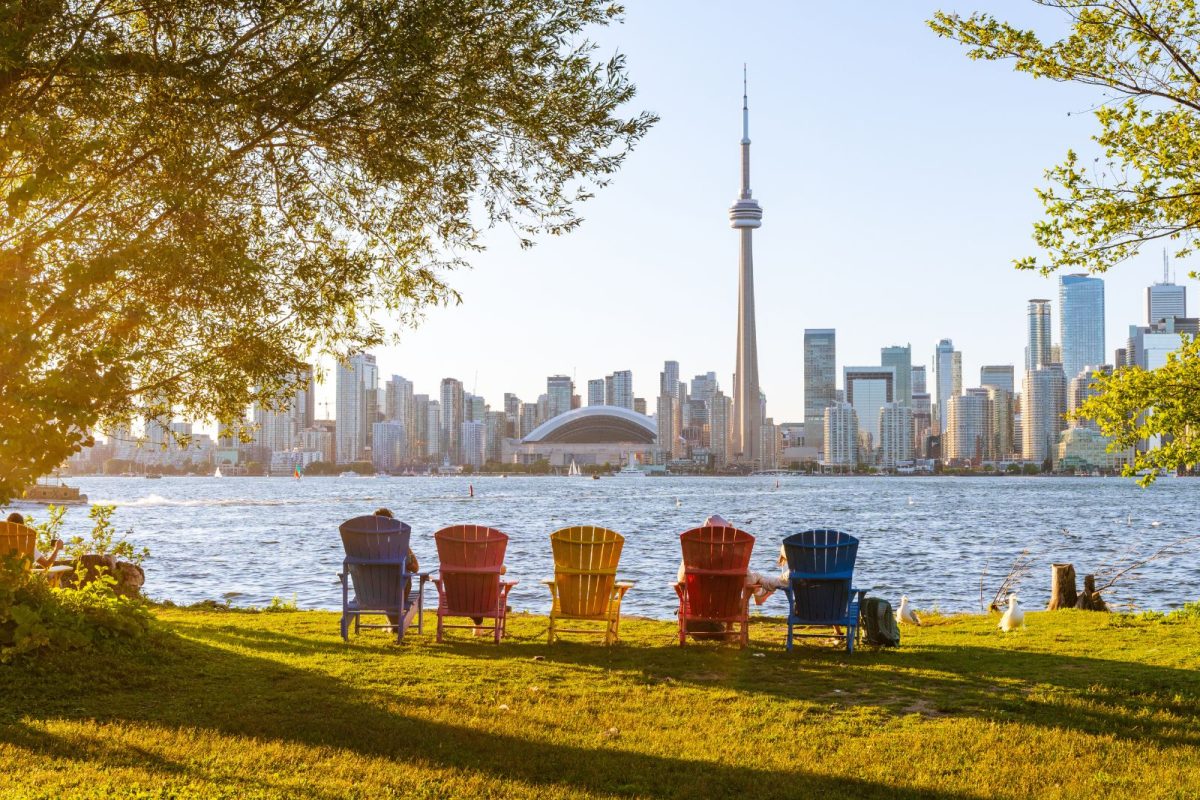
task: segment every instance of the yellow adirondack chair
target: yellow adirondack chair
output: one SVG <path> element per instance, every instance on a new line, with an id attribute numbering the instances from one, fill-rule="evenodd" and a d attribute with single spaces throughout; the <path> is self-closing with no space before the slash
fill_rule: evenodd
<path id="1" fill-rule="evenodd" d="M 593 526 L 573 526 L 555 532 L 550 536 L 555 565 L 554 580 L 543 580 L 550 590 L 552 597 L 548 642 L 555 642 L 560 632 L 603 634 L 605 645 L 617 642 L 621 601 L 633 582 L 616 580 L 616 573 L 625 538 L 615 531 Z M 585 620 L 603 622 L 604 628 L 560 628 L 559 623 L 565 620 Z"/>
<path id="2" fill-rule="evenodd" d="M 25 567 L 34 573 L 44 575 L 52 586 L 59 586 L 62 576 L 73 571 L 71 567 L 66 565 L 54 565 L 47 569 L 36 565 L 34 560 L 37 532 L 28 526 L 6 521 L 0 521 L 0 558 L 15 555 L 24 561 Z"/>

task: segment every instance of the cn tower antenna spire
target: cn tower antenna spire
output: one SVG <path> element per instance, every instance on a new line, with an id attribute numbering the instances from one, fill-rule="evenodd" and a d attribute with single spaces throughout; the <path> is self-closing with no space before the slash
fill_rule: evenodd
<path id="1" fill-rule="evenodd" d="M 747 67 L 745 63 L 743 66 L 743 124 L 743 131 L 742 144 L 750 144 L 748 128 L 748 88 Z"/>

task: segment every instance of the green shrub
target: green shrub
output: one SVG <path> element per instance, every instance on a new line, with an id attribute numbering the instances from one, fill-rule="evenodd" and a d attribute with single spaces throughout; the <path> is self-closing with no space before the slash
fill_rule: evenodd
<path id="1" fill-rule="evenodd" d="M 72 589 L 52 589 L 42 577 L 29 572 L 19 559 L 7 558 L 0 566 L 0 663 L 6 663 L 18 657 L 35 655 L 41 651 L 87 649 L 103 642 L 138 640 L 146 634 L 150 626 L 150 616 L 144 600 L 118 596 L 114 590 L 115 579 L 105 575 L 84 586 Z"/>

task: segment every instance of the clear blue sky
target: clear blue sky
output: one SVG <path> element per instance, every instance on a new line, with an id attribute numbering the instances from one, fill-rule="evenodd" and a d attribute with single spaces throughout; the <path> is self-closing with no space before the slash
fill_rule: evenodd
<path id="1" fill-rule="evenodd" d="M 601 32 L 602 55 L 623 51 L 640 92 L 635 103 L 662 118 L 607 189 L 582 208 L 583 228 L 521 252 L 507 232 L 496 232 L 470 270 L 451 276 L 465 303 L 431 312 L 420 329 L 404 332 L 402 345 L 377 351 L 382 375 L 402 374 L 433 395 L 442 376 L 454 376 L 498 407 L 506 390 L 533 402 L 551 373 L 573 374 L 586 403 L 586 381 L 618 369 L 633 369 L 636 394 L 653 398 L 664 359 L 678 360 L 685 377 L 713 369 L 729 390 L 735 349 L 737 241 L 725 215 L 737 192 L 742 62 L 749 62 L 753 192 L 766 212 L 755 242 L 760 377 L 776 422 L 803 420 L 802 333 L 805 327 L 836 327 L 839 366 L 878 363 L 880 346 L 912 343 L 915 363 L 929 363 L 937 340 L 948 336 L 964 354 L 964 386 L 976 385 L 982 363 L 1022 363 L 1026 299 L 1053 297 L 1057 330 L 1057 281 L 1012 269 L 1011 259 L 1034 252 L 1030 232 L 1041 210 L 1033 189 L 1070 146 L 1086 153 L 1095 124 L 1088 110 L 1101 96 L 1088 88 L 1036 81 L 1004 64 L 968 61 L 961 46 L 935 37 L 923 23 L 934 10 L 990 10 L 1012 21 L 1052 31 L 1062 25 L 1057 15 L 1026 2 L 708 3 L 631 0 L 624 24 Z M 1161 274 L 1161 252 L 1155 248 L 1107 275 L 1107 353 L 1124 341 L 1127 325 L 1142 322 L 1142 288 Z"/>

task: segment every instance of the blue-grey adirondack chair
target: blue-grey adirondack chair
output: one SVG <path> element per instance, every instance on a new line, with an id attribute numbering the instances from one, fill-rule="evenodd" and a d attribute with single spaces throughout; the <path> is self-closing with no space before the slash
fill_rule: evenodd
<path id="1" fill-rule="evenodd" d="M 418 633 L 423 629 L 423 589 L 429 573 L 410 573 L 406 565 L 411 533 L 411 527 L 404 522 L 377 515 L 367 515 L 351 519 L 338 526 L 345 552 L 342 571 L 338 576 L 342 585 L 342 614 L 340 626 L 342 638 L 347 641 L 351 622 L 357 635 L 361 628 L 391 629 L 396 631 L 398 642 L 402 642 L 410 609 L 416 602 Z M 361 617 L 365 615 L 382 615 L 388 618 L 387 624 L 362 624 Z M 419 578 L 415 593 L 412 586 L 413 578 Z M 355 596 L 349 597 L 351 585 Z"/>
<path id="2" fill-rule="evenodd" d="M 858 630 L 859 606 L 865 592 L 852 587 L 853 570 L 859 542 L 856 538 L 841 531 L 830 529 L 811 529 L 789 536 L 783 540 L 783 548 L 788 566 L 789 580 L 784 588 L 788 601 L 788 628 L 786 648 L 792 650 L 794 636 L 828 637 L 828 633 L 794 633 L 795 627 L 840 627 L 844 629 L 847 652 L 853 652 Z"/>

